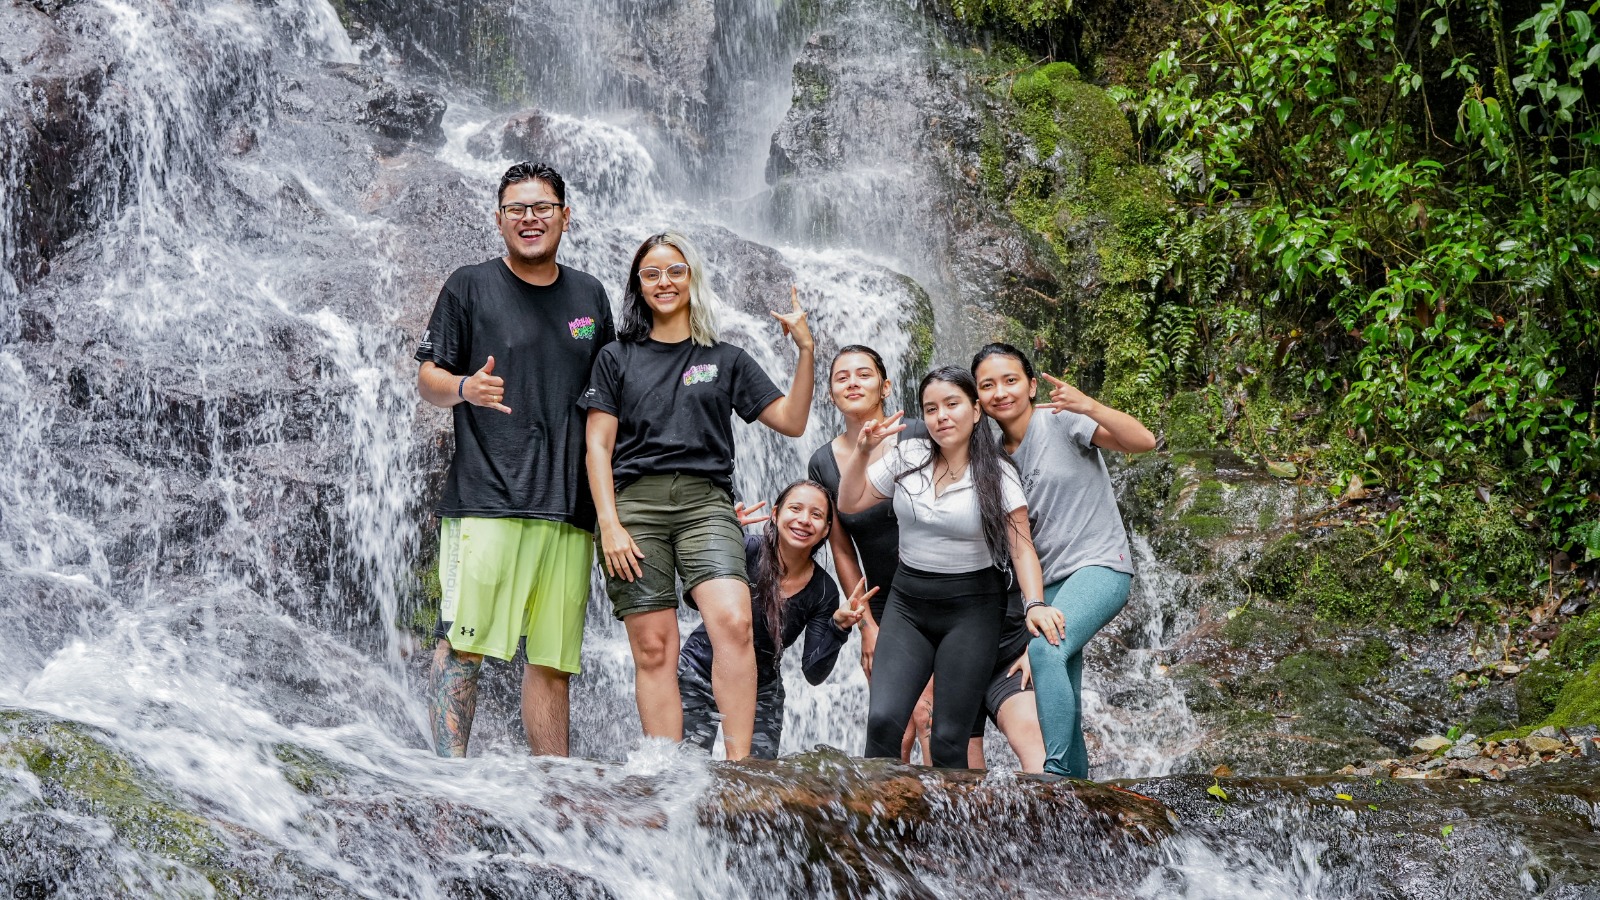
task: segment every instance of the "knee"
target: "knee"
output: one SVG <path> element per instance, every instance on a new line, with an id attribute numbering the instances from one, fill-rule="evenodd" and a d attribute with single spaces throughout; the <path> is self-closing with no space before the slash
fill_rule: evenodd
<path id="1" fill-rule="evenodd" d="M 678 648 L 664 636 L 649 635 L 640 637 L 634 641 L 633 651 L 635 666 L 641 670 L 656 673 L 666 669 L 676 670 Z"/>
<path id="2" fill-rule="evenodd" d="M 1053 645 L 1043 638 L 1035 638 L 1028 644 L 1028 652 L 1031 666 L 1036 670 L 1042 667 L 1052 665 L 1060 667 L 1066 663 L 1067 655 L 1065 647 L 1060 645 Z"/>
<path id="3" fill-rule="evenodd" d="M 874 746 L 898 748 L 905 729 L 905 724 L 886 710 L 874 709 L 869 712 L 867 727 L 868 743 L 869 749 Z"/>
<path id="4" fill-rule="evenodd" d="M 720 611 L 705 619 L 708 633 L 712 640 L 714 649 L 719 653 L 725 645 L 731 652 L 741 647 L 753 647 L 753 620 L 749 609 L 744 610 Z"/>

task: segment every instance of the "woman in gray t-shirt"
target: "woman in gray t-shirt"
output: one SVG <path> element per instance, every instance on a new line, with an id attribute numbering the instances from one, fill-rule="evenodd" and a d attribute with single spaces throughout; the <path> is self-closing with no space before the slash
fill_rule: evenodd
<path id="1" fill-rule="evenodd" d="M 1033 406 L 1038 385 L 1032 364 L 1020 350 L 1006 343 L 988 344 L 975 355 L 972 366 L 984 411 L 1000 425 L 1004 448 L 1017 465 L 1028 502 L 1028 513 L 1045 583 L 1044 601 L 1066 617 L 1059 641 L 1049 633 L 1031 640 L 1029 655 L 1046 752 L 1045 771 L 1069 777 L 1087 778 L 1088 762 L 1081 720 L 1083 648 L 1127 603 L 1132 571 L 1127 538 L 1100 449 L 1143 453 L 1157 446 L 1153 434 L 1133 417 L 1099 403 L 1063 381 L 1044 373 L 1053 386 L 1048 404 Z"/>

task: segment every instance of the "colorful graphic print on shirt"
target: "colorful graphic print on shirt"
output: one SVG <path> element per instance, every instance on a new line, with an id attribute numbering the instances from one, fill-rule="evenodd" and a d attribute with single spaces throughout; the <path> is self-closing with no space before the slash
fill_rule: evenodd
<path id="1" fill-rule="evenodd" d="M 595 322 L 592 317 L 585 316 L 572 320 L 569 324 L 569 330 L 573 338 L 577 339 L 590 340 L 594 338 L 596 330 Z"/>
<path id="2" fill-rule="evenodd" d="M 686 386 L 714 382 L 718 374 L 718 366 L 714 364 L 700 364 L 692 366 L 685 370 L 682 376 L 682 383 Z"/>

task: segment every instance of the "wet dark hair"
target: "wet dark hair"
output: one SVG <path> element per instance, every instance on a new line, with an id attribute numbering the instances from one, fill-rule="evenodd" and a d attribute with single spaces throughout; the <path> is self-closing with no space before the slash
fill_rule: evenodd
<path id="1" fill-rule="evenodd" d="M 800 479 L 782 489 L 773 504 L 769 518 L 761 535 L 763 552 L 752 574 L 751 587 L 755 607 L 763 613 L 778 656 L 782 653 L 785 600 L 781 591 L 781 583 L 785 574 L 778 544 L 778 514 L 790 494 L 798 488 L 813 487 L 823 495 L 827 509 L 826 524 L 811 551 L 813 562 L 819 548 L 827 542 L 835 512 L 834 494 L 824 485 L 809 479 Z"/>
<path id="2" fill-rule="evenodd" d="M 497 197 L 497 204 L 502 203 L 506 190 L 512 185 L 530 180 L 544 181 L 551 189 L 560 204 L 565 205 L 565 182 L 561 175 L 548 165 L 543 163 L 519 162 L 507 169 L 500 179 Z"/>
<path id="3" fill-rule="evenodd" d="M 867 346 L 858 344 L 852 344 L 841 347 L 835 354 L 830 364 L 828 379 L 830 395 L 834 369 L 844 355 L 856 353 L 867 355 L 872 361 L 881 378 L 886 381 L 889 379 L 884 361 L 877 351 Z M 879 401 L 880 415 L 887 410 L 887 397 L 882 397 Z"/>
<path id="4" fill-rule="evenodd" d="M 977 370 L 982 362 L 990 357 L 999 355 L 1012 357 L 1019 361 L 1027 379 L 1032 380 L 1036 378 L 1035 370 L 1031 361 L 1020 349 L 1008 343 L 994 342 L 984 346 L 974 355 L 971 365 L 971 372 L 975 379 Z"/>
<path id="5" fill-rule="evenodd" d="M 830 365 L 830 379 L 833 370 L 842 356 L 854 353 L 864 354 L 870 357 L 881 378 L 887 380 L 888 376 L 885 364 L 880 354 L 876 350 L 864 345 L 852 344 L 841 347 L 835 354 Z"/>
<path id="6" fill-rule="evenodd" d="M 943 382 L 959 388 L 980 413 L 969 439 L 969 466 L 978 500 L 984 540 L 994 565 L 1004 570 L 1010 570 L 1011 559 L 1009 510 L 1005 509 L 1003 489 L 1003 467 L 1010 466 L 1016 472 L 1016 464 L 1002 449 L 998 438 L 989 431 L 987 414 L 982 412 L 975 380 L 970 373 L 956 366 L 943 366 L 928 373 L 921 381 L 918 388 L 919 410 L 927 388 L 934 382 Z M 942 449 L 930 436 L 931 453 L 927 462 L 897 475 L 897 482 L 913 472 L 928 469 L 930 480 L 935 462 L 942 458 Z"/>

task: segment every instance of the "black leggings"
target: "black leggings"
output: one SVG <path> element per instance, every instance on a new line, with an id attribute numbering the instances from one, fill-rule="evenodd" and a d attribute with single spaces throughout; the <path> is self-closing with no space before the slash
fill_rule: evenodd
<path id="1" fill-rule="evenodd" d="M 1005 579 L 996 568 L 956 574 L 929 573 L 900 566 L 881 626 L 872 672 L 866 757 L 899 758 L 903 734 L 918 699 L 931 674 L 936 682 L 932 723 L 932 765 L 943 768 L 966 768 L 970 727 L 982 710 L 986 691 L 994 673 L 1005 606 Z"/>

